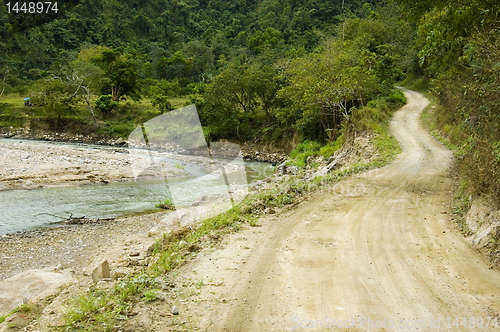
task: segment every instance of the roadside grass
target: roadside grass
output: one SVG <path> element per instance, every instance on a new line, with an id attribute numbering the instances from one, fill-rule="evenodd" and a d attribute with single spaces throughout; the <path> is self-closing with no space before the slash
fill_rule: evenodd
<path id="1" fill-rule="evenodd" d="M 94 284 L 87 293 L 82 294 L 71 300 L 66 309 L 64 316 L 64 325 L 55 328 L 56 331 L 86 331 L 107 332 L 112 331 L 118 321 L 126 319 L 128 311 L 134 303 L 142 301 L 147 302 L 153 301 L 157 298 L 159 289 L 155 288 L 162 281 L 145 274 L 139 274 L 128 279 L 118 282 L 110 289 L 100 289 Z"/>
<path id="2" fill-rule="evenodd" d="M 472 236 L 473 232 L 469 227 L 466 221 L 466 216 L 471 207 L 471 203 L 472 197 L 469 188 L 470 185 L 468 180 L 462 178 L 454 191 L 452 201 L 452 209 L 456 216 L 456 222 L 463 234 Z M 439 130 L 434 113 L 438 106 L 431 98 L 431 102 L 426 109 L 422 112 L 421 119 L 423 125 L 426 130 L 431 133 L 431 135 L 454 153 L 455 157 L 460 157 L 463 153 L 459 147 L 444 137 L 443 133 Z M 443 129 L 446 135 L 446 130 L 451 130 L 445 126 Z"/>
<path id="3" fill-rule="evenodd" d="M 305 180 L 302 170 L 280 183 L 274 183 L 272 188 L 249 195 L 240 203 L 222 214 L 206 219 L 195 227 L 185 227 L 162 235 L 155 244 L 153 252 L 154 261 L 137 275 L 130 275 L 126 281 L 118 282 L 111 290 L 100 290 L 94 286 L 87 292 L 70 302 L 64 315 L 66 324 L 57 331 L 109 331 L 121 321 L 126 320 L 127 312 L 134 302 L 154 300 L 158 294 L 155 282 L 167 274 L 172 273 L 200 251 L 203 245 L 218 242 L 226 234 L 238 231 L 244 225 L 258 227 L 258 217 L 273 209 L 296 203 L 298 198 L 328 188 L 332 184 L 354 174 L 389 164 L 401 150 L 398 143 L 388 131 L 390 116 L 393 108 L 381 108 L 384 112 L 383 119 L 379 124 L 377 119 L 371 119 L 368 129 L 372 130 L 377 134 L 374 143 L 378 150 L 378 159 L 368 163 L 357 163 L 345 169 L 334 171 L 323 177 Z M 308 155 L 318 155 L 321 151 L 321 147 L 309 142 L 305 143 L 297 155 L 304 163 Z M 328 146 L 335 150 L 337 142 Z M 135 282 L 140 278 L 149 282 Z M 377 116 L 381 116 L 380 112 L 375 112 Z"/>
<path id="4" fill-rule="evenodd" d="M 422 113 L 421 115 L 421 119 L 423 126 L 432 136 L 449 149 L 456 153 L 460 148 L 454 144 L 449 140 L 444 137 L 440 132 L 434 118 L 434 111 L 437 106 L 435 102 L 431 99 L 430 103 Z"/>

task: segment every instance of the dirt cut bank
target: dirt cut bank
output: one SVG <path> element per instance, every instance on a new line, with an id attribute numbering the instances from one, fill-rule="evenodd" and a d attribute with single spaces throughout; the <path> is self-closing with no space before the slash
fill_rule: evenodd
<path id="1" fill-rule="evenodd" d="M 204 331 L 273 331 L 330 330 L 334 328 L 347 328 L 352 331 L 427 330 L 454 331 L 487 325 L 490 316 L 494 320 L 500 312 L 500 273 L 490 269 L 487 259 L 471 248 L 458 230 L 449 211 L 451 181 L 448 175 L 453 155 L 422 129 L 418 117 L 429 102 L 421 93 L 405 91 L 409 103 L 395 114 L 391 124 L 391 130 L 400 143 L 403 151 L 394 163 L 383 168 L 367 172 L 338 183 L 335 187 L 313 195 L 296 207 L 276 216 L 266 217 L 261 228 L 252 228 L 230 236 L 224 249 L 202 254 L 186 269 L 188 277 L 207 284 L 197 297 L 200 301 L 182 305 L 180 310 L 189 312 L 194 324 Z M 493 328 L 491 320 L 487 330 Z"/>

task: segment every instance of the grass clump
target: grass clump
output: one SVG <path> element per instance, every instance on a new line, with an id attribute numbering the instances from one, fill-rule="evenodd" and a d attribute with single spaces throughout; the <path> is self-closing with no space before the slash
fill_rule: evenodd
<path id="1" fill-rule="evenodd" d="M 457 188 L 454 193 L 453 200 L 453 204 L 452 208 L 457 217 L 457 223 L 463 233 L 467 235 L 471 235 L 473 233 L 468 226 L 466 219 L 466 215 L 471 207 L 471 196 L 468 192 L 469 183 L 465 180 L 462 180 Z"/>
<path id="2" fill-rule="evenodd" d="M 161 203 L 154 205 L 158 208 L 160 208 L 166 210 L 172 210 L 172 211 L 176 210 L 175 206 L 172 200 L 170 199 L 166 199 L 162 202 L 159 202 Z"/>
<path id="3" fill-rule="evenodd" d="M 295 160 L 293 163 L 296 166 L 305 166 L 308 157 L 315 156 L 319 155 L 321 147 L 320 143 L 308 140 L 307 140 L 297 145 L 295 149 L 291 151 L 290 155 L 290 159 Z"/>
<path id="4" fill-rule="evenodd" d="M 71 301 L 65 314 L 65 318 L 64 325 L 57 328 L 56 331 L 86 331 L 107 332 L 112 331 L 120 319 L 125 319 L 132 304 L 141 300 L 150 301 L 157 298 L 159 290 L 154 288 L 161 281 L 146 274 L 141 274 L 126 280 L 120 281 L 114 285 L 114 287 L 108 290 L 100 289 L 94 286 L 87 292 L 78 296 Z"/>
<path id="5" fill-rule="evenodd" d="M 177 161 L 174 165 L 174 167 L 178 168 L 179 169 L 184 170 L 185 168 L 185 166 L 178 162 Z"/>
<path id="6" fill-rule="evenodd" d="M 146 302 L 150 302 L 155 300 L 158 299 L 159 294 L 159 290 L 157 289 L 150 289 L 152 290 L 148 290 L 143 293 L 143 298 Z"/>

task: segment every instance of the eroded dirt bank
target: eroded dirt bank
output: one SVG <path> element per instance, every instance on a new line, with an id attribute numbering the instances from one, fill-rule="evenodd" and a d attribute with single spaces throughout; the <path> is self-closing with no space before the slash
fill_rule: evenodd
<path id="1" fill-rule="evenodd" d="M 454 326 L 455 318 L 467 319 L 468 324 L 477 324 L 482 316 L 485 327 L 488 317 L 497 317 L 500 310 L 500 275 L 497 270 L 490 270 L 488 260 L 471 248 L 456 227 L 447 205 L 450 200 L 451 181 L 448 175 L 452 154 L 422 129 L 418 117 L 429 102 L 422 94 L 405 90 L 409 103 L 395 114 L 390 128 L 402 146 L 403 152 L 392 165 L 356 176 L 312 196 L 287 212 L 263 220 L 262 227 L 249 229 L 230 236 L 224 249 L 202 254 L 186 269 L 186 275 L 194 280 L 210 281 L 210 286 L 203 287 L 196 299 L 180 308 L 189 311 L 193 324 L 203 331 L 274 331 L 331 330 L 333 319 L 354 322 L 348 330 L 357 331 L 378 330 L 414 330 L 418 324 L 420 330 L 469 330 L 463 326 Z"/>

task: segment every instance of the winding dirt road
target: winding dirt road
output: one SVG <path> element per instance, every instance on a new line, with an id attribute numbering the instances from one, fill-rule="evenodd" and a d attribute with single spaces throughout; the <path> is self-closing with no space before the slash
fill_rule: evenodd
<path id="1" fill-rule="evenodd" d="M 201 288 L 198 304 L 186 305 L 194 323 L 203 331 L 329 331 L 336 329 L 354 331 L 418 331 L 439 331 L 476 330 L 482 321 L 485 327 L 489 317 L 497 317 L 500 312 L 500 273 L 490 269 L 487 260 L 469 246 L 456 228 L 449 209 L 451 181 L 448 175 L 452 154 L 422 129 L 418 118 L 429 102 L 421 93 L 405 90 L 409 103 L 396 113 L 391 124 L 391 130 L 402 146 L 403 151 L 394 163 L 386 167 L 360 174 L 312 196 L 278 216 L 267 217 L 262 227 L 248 229 L 229 237 L 223 249 L 201 254 L 189 267 L 192 279 L 204 281 L 207 286 Z M 500 331 L 490 322 L 489 328 L 483 327 L 482 331 Z M 459 324 L 467 318 L 467 327 Z"/>

